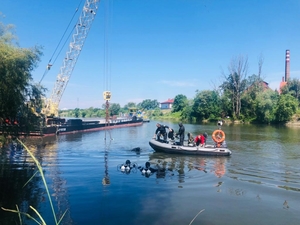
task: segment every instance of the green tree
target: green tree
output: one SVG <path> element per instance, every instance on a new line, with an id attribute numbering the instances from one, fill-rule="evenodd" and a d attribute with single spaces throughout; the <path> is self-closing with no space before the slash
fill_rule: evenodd
<path id="1" fill-rule="evenodd" d="M 264 91 L 257 94 L 255 101 L 255 110 L 251 110 L 257 112 L 256 113 L 256 121 L 264 123 L 268 123 L 268 124 L 274 121 L 275 119 L 275 112 L 277 103 L 279 96 L 275 91 L 269 89 L 269 90 Z M 251 108 L 249 109 L 250 111 L 251 109 Z"/>
<path id="2" fill-rule="evenodd" d="M 192 107 L 192 115 L 197 118 L 196 119 L 197 121 L 201 121 L 207 119 L 216 120 L 221 118 L 221 111 L 222 111 L 220 107 L 220 98 L 217 92 L 215 91 L 206 90 L 206 91 L 197 92 L 196 96 L 194 99 L 194 103 Z"/>
<path id="3" fill-rule="evenodd" d="M 186 106 L 181 112 L 181 113 L 180 117 L 181 121 L 192 121 L 193 119 L 192 114 L 193 110 L 192 106 L 193 108 L 193 100 L 188 100 L 188 102 Z"/>
<path id="4" fill-rule="evenodd" d="M 286 85 L 281 89 L 281 93 L 284 94 L 290 94 L 294 97 L 299 101 L 300 101 L 300 80 L 295 78 L 293 79 L 288 80 Z"/>
<path id="5" fill-rule="evenodd" d="M 174 101 L 172 107 L 172 112 L 177 112 L 182 111 L 187 105 L 188 107 L 188 100 L 186 96 L 182 94 L 180 94 L 175 96 Z"/>
<path id="6" fill-rule="evenodd" d="M 277 123 L 278 122 L 285 122 L 289 121 L 296 112 L 298 108 L 298 102 L 296 98 L 289 94 L 281 94 L 279 97 L 275 114 Z"/>
<path id="7" fill-rule="evenodd" d="M 227 77 L 224 74 L 225 80 L 226 81 L 220 86 L 229 98 L 230 97 L 232 107 L 233 117 L 239 119 L 241 111 L 241 97 L 247 86 L 247 82 L 246 80 L 248 65 L 248 61 L 247 57 L 240 56 L 238 57 L 232 58 L 231 62 L 228 68 L 230 73 Z"/>
<path id="8" fill-rule="evenodd" d="M 134 102 L 130 102 L 128 103 L 123 107 L 125 110 L 129 110 L 129 108 L 136 108 L 137 107 L 135 103 Z"/>
<path id="9" fill-rule="evenodd" d="M 117 115 L 119 115 L 120 109 L 121 109 L 120 104 L 115 103 L 111 103 L 109 108 L 110 112 L 110 116 Z"/>
<path id="10" fill-rule="evenodd" d="M 84 109 L 81 113 L 82 118 L 85 118 L 86 114 L 87 114 L 85 110 Z"/>
<path id="11" fill-rule="evenodd" d="M 7 25 L 3 24 L 0 20 L 0 42 L 5 43 L 9 43 L 10 45 L 13 41 L 17 39 L 17 37 L 13 34 L 14 32 L 14 25 L 10 24 Z M 0 11 L 0 15 L 1 17 L 1 13 Z"/>
<path id="12" fill-rule="evenodd" d="M 246 86 L 245 90 L 242 95 L 241 100 L 241 113 L 243 117 L 243 119 L 250 121 L 258 119 L 257 118 L 257 111 L 252 109 L 255 109 L 257 102 L 256 100 L 258 95 L 262 95 L 260 94 L 265 91 L 264 83 L 262 79 L 258 76 L 254 74 L 255 75 L 250 76 L 245 80 Z"/>
<path id="13" fill-rule="evenodd" d="M 152 117 L 158 117 L 163 116 L 163 114 L 161 110 L 162 109 L 157 108 L 155 109 L 150 111 L 151 113 L 150 117 L 151 116 Z"/>
<path id="14" fill-rule="evenodd" d="M 79 116 L 80 112 L 79 108 L 75 108 L 74 111 L 74 115 L 77 119 Z"/>
<path id="15" fill-rule="evenodd" d="M 159 104 L 157 100 L 146 99 L 145 101 L 144 99 L 140 105 L 143 110 L 148 110 L 155 109 L 159 107 Z"/>
<path id="16" fill-rule="evenodd" d="M 230 94 L 227 92 L 222 92 L 224 93 L 220 95 L 220 103 L 221 113 L 221 117 L 223 118 L 233 115 L 232 108 L 231 100 L 230 98 Z"/>
<path id="17" fill-rule="evenodd" d="M 6 126 L 2 127 L 2 131 L 7 134 L 12 132 L 16 134 L 20 131 L 24 131 L 28 132 L 39 127 L 41 120 L 41 115 L 40 111 L 42 102 L 41 98 L 45 89 L 37 84 L 33 84 L 31 73 L 40 60 L 40 56 L 42 55 L 40 47 L 26 48 L 20 48 L 14 45 L 12 39 L 13 35 L 7 33 L 7 29 L 3 29 L 3 23 L 0 27 L 0 124 L 6 124 Z M 16 126 L 13 126 L 13 122 Z"/>

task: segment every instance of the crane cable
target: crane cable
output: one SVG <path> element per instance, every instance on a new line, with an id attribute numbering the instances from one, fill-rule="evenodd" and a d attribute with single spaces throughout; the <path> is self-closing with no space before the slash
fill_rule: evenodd
<path id="1" fill-rule="evenodd" d="M 111 32 L 112 14 L 112 5 L 113 1 L 108 0 L 106 1 L 105 2 L 105 15 L 104 34 L 104 82 L 104 90 L 110 90 L 111 88 L 111 60 L 110 41 Z"/>
<path id="2" fill-rule="evenodd" d="M 68 31 L 71 24 L 74 19 L 75 16 L 78 11 L 79 8 L 83 1 L 84 0 L 80 0 L 80 2 L 75 10 L 75 11 L 72 16 L 64 32 L 55 49 L 49 61 L 41 79 L 39 82 L 39 84 L 41 83 L 45 76 L 51 68 L 52 66 L 56 61 L 61 52 L 72 34 L 76 26 L 75 24 L 72 29 L 69 33 L 69 34 L 65 40 L 59 51 L 56 56 L 52 64 L 51 63 L 52 60 L 63 40 L 64 39 L 67 32 Z"/>
<path id="3" fill-rule="evenodd" d="M 109 93 L 109 95 L 110 95 L 111 85 L 111 61 L 110 40 L 111 30 L 112 10 L 112 2 L 114 1 L 106 0 L 108 1 L 104 1 L 105 12 L 104 13 L 105 18 L 104 31 L 104 72 L 103 70 L 104 78 L 104 83 L 103 81 L 104 89 L 104 93 Z M 105 125 L 109 128 L 110 124 L 109 115 L 109 104 L 110 96 L 109 100 L 107 97 L 105 107 L 106 105 L 106 120 Z M 105 129 L 105 141 L 106 139 L 106 130 L 108 130 L 110 136 L 110 140 L 112 140 L 110 129 Z"/>

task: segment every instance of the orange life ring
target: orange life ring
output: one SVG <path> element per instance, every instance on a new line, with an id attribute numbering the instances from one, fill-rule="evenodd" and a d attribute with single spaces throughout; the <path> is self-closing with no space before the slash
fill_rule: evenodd
<path id="1" fill-rule="evenodd" d="M 212 135 L 212 139 L 217 143 L 222 143 L 225 139 L 225 133 L 221 130 L 215 130 Z"/>

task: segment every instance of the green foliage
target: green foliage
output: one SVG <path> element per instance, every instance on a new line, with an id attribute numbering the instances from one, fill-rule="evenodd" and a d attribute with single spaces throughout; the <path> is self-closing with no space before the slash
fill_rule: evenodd
<path id="1" fill-rule="evenodd" d="M 192 115 L 197 118 L 195 119 L 198 121 L 209 119 L 209 118 L 214 119 L 221 117 L 220 98 L 217 92 L 215 91 L 207 91 L 209 90 L 205 91 L 198 92 L 194 100 L 194 103 L 192 107 Z"/>
<path id="2" fill-rule="evenodd" d="M 220 86 L 229 98 L 230 98 L 232 107 L 233 116 L 239 118 L 239 117 L 241 110 L 241 98 L 242 94 L 245 90 L 247 86 L 247 80 L 242 77 L 239 73 L 234 73 L 228 75 L 225 82 Z"/>
<path id="3" fill-rule="evenodd" d="M 86 114 L 85 110 L 84 112 L 83 110 L 81 113 L 82 118 L 85 118 Z"/>
<path id="4" fill-rule="evenodd" d="M 75 108 L 74 111 L 74 115 L 77 119 L 79 116 L 79 108 Z"/>
<path id="5" fill-rule="evenodd" d="M 186 96 L 184 95 L 180 94 L 176 96 L 175 95 L 174 102 L 172 108 L 172 112 L 176 112 L 181 111 L 188 105 L 188 100 Z"/>
<path id="6" fill-rule="evenodd" d="M 270 123 L 269 119 L 265 120 L 265 116 L 262 115 L 265 113 L 260 111 L 263 110 L 265 103 L 267 104 L 267 102 L 264 102 L 262 96 L 269 98 L 270 94 L 274 93 L 273 91 L 265 89 L 263 80 L 259 77 L 256 75 L 251 75 L 246 81 L 247 87 L 245 91 L 243 92 L 241 100 L 241 113 L 246 120 L 250 121 L 255 120 L 260 122 L 264 122 Z M 269 93 L 265 96 L 265 92 Z M 256 109 L 257 107 L 257 110 L 253 110 Z M 267 92 L 270 91 L 272 92 Z"/>
<path id="7" fill-rule="evenodd" d="M 139 105 L 137 106 L 143 110 L 150 110 L 155 109 L 159 107 L 159 104 L 157 100 L 153 100 L 147 99 L 145 100 L 143 100 L 141 104 L 137 104 Z"/>
<path id="8" fill-rule="evenodd" d="M 300 80 L 295 78 L 294 79 L 288 80 L 287 84 L 286 85 L 282 87 L 281 92 L 283 94 L 289 94 L 296 98 L 299 102 L 300 100 Z"/>
<path id="9" fill-rule="evenodd" d="M 122 108 L 126 111 L 130 110 L 128 109 L 131 108 L 136 108 L 137 107 L 135 103 L 134 102 L 130 102 L 128 103 Z"/>
<path id="10" fill-rule="evenodd" d="M 5 124 L 5 126 L 0 126 L 5 135 L 16 135 L 20 132 L 28 132 L 39 127 L 41 122 L 41 117 L 42 97 L 45 90 L 41 85 L 32 84 L 32 78 L 31 71 L 37 66 L 37 62 L 39 62 L 42 54 L 40 47 L 28 48 L 30 49 L 17 47 L 12 44 L 12 35 L 6 33 L 5 28 L 4 30 L 2 24 L 0 30 L 0 116 L 0 124 Z M 5 122 L 9 120 L 9 124 Z"/>
<path id="11" fill-rule="evenodd" d="M 162 111 L 158 108 L 155 108 L 157 109 L 151 110 L 151 116 L 149 117 L 159 117 L 163 116 L 163 115 Z"/>
<path id="12" fill-rule="evenodd" d="M 289 94 L 281 94 L 279 97 L 275 114 L 277 123 L 278 122 L 286 122 L 290 120 L 291 120 L 292 116 L 297 112 L 298 108 L 298 104 L 299 104 L 296 98 Z"/>
<path id="13" fill-rule="evenodd" d="M 120 109 L 121 109 L 120 104 L 112 103 L 111 103 L 109 108 L 110 114 L 110 116 L 117 115 L 119 115 Z"/>
<path id="14" fill-rule="evenodd" d="M 277 103 L 279 97 L 277 93 L 271 90 L 266 90 L 266 91 L 258 93 L 255 100 L 255 110 L 252 110 L 256 112 L 256 121 L 264 123 L 269 123 L 274 122 L 275 118 L 276 103 Z"/>
<path id="15" fill-rule="evenodd" d="M 12 43 L 12 41 L 17 39 L 17 38 L 14 34 L 14 25 L 11 24 L 7 25 L 6 25 L 1 22 L 0 23 L 0 42 L 7 43 Z M 1 12 L 0 15 L 1 17 Z"/>
<path id="16" fill-rule="evenodd" d="M 188 100 L 187 103 L 186 107 L 184 107 L 182 111 L 175 112 L 175 114 L 179 112 L 180 112 L 180 120 L 183 121 L 193 121 L 193 115 L 192 117 L 193 107 L 192 109 L 194 102 L 193 104 L 193 100 Z"/>
<path id="17" fill-rule="evenodd" d="M 91 108 L 85 109 L 73 109 L 61 110 L 59 111 L 59 115 L 62 117 L 76 117 L 76 114 L 78 117 L 87 118 L 96 117 L 100 117 L 104 118 L 105 116 L 105 111 L 104 109 L 89 107 Z"/>

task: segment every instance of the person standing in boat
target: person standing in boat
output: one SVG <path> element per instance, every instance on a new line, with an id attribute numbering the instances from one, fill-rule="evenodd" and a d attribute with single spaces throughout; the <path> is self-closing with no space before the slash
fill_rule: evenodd
<path id="1" fill-rule="evenodd" d="M 181 122 L 179 124 L 179 130 L 177 134 L 178 135 L 179 135 L 180 142 L 179 143 L 180 146 L 183 146 L 185 133 L 185 128 Z"/>
<path id="2" fill-rule="evenodd" d="M 199 134 L 195 139 L 196 146 L 199 146 L 200 144 L 200 147 L 203 147 L 206 141 L 206 139 L 204 135 L 203 134 Z"/>
<path id="3" fill-rule="evenodd" d="M 170 128 L 167 126 L 162 125 L 158 123 L 156 124 L 157 128 L 155 132 L 154 137 L 157 137 L 157 141 L 160 141 L 167 142 L 167 135 L 166 128 Z M 163 139 L 163 140 L 160 139 L 162 135 Z"/>

